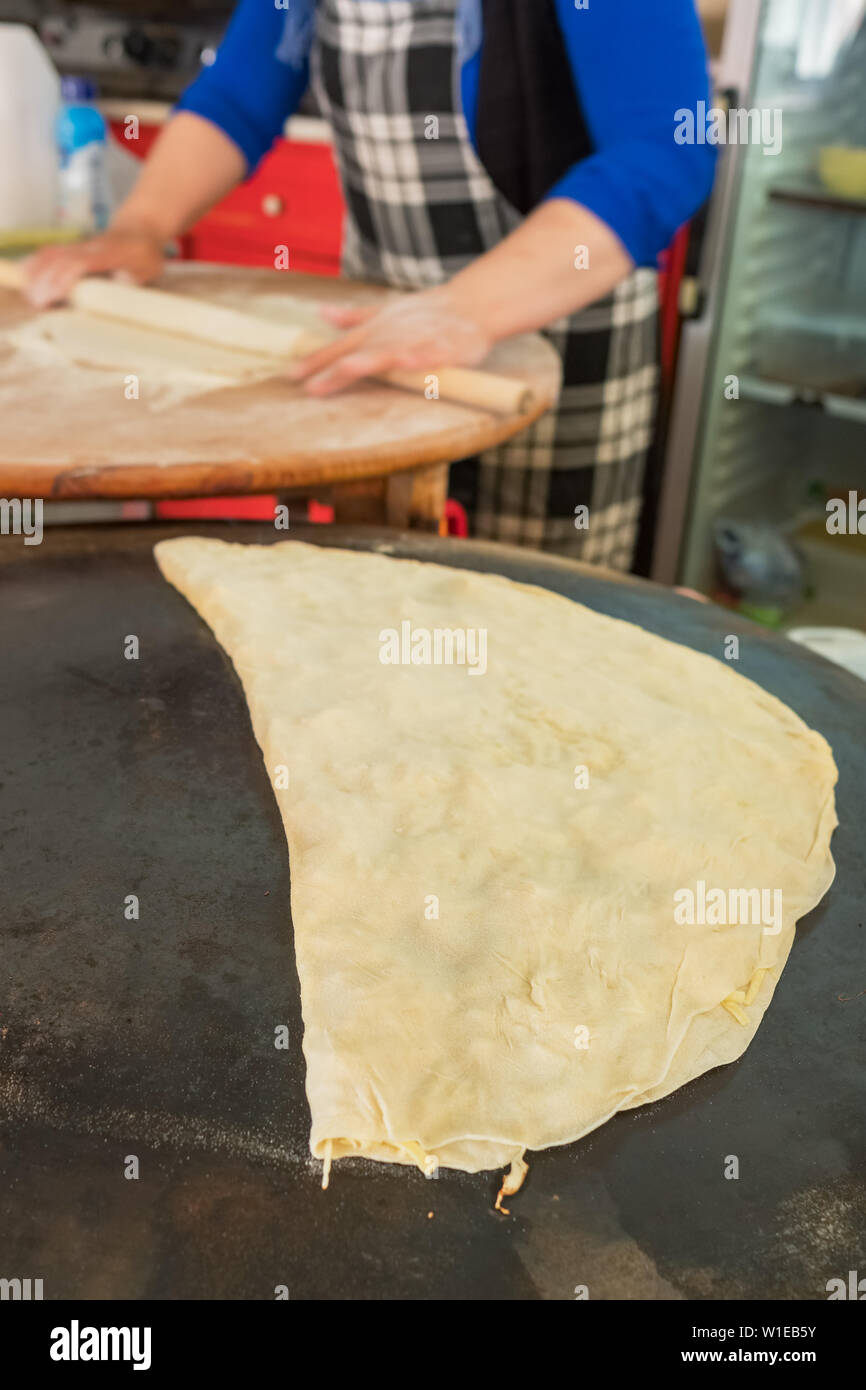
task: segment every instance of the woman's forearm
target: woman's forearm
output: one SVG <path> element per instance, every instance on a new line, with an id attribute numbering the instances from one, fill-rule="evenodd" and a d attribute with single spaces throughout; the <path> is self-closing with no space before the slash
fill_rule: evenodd
<path id="1" fill-rule="evenodd" d="M 237 146 L 212 123 L 192 113 L 179 111 L 166 125 L 151 150 L 133 189 L 112 219 L 111 230 L 136 232 L 147 231 L 166 241 L 181 234 L 245 177 L 247 170 L 246 161 Z"/>
<path id="2" fill-rule="evenodd" d="M 290 375 L 297 380 L 308 380 L 310 392 L 324 395 L 342 389 L 361 377 L 379 375 L 395 369 L 428 371 L 437 366 L 478 364 L 498 340 L 544 327 L 604 297 L 633 271 L 635 264 L 613 231 L 589 210 L 570 200 L 556 199 L 535 210 L 518 229 L 447 282 L 429 290 L 408 294 L 379 311 L 348 309 L 328 311 L 327 317 L 349 331 L 293 366 Z"/>
<path id="3" fill-rule="evenodd" d="M 589 210 L 567 199 L 556 199 L 542 204 L 512 234 L 451 279 L 443 289 L 452 303 L 471 318 L 493 342 L 518 333 L 539 329 L 604 297 L 634 270 L 634 262 L 612 230 Z"/>

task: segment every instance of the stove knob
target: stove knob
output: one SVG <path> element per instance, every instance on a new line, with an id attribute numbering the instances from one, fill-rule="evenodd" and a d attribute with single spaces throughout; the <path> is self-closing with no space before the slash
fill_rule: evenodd
<path id="1" fill-rule="evenodd" d="M 101 48 L 104 55 L 111 61 L 116 62 L 123 58 L 125 51 L 124 45 L 122 37 L 118 34 L 109 34 L 102 42 Z"/>
<path id="2" fill-rule="evenodd" d="M 155 46 L 152 39 L 141 30 L 131 29 L 123 36 L 123 51 L 130 60 L 142 66 L 148 66 L 153 60 Z"/>
<path id="3" fill-rule="evenodd" d="M 181 55 L 181 45 L 177 38 L 169 35 L 165 35 L 156 39 L 153 44 L 152 64 L 156 66 L 167 69 L 178 67 Z"/>
<path id="4" fill-rule="evenodd" d="M 38 31 L 44 45 L 49 48 L 60 48 L 64 46 L 67 36 L 67 30 L 62 20 L 51 17 L 40 23 Z"/>

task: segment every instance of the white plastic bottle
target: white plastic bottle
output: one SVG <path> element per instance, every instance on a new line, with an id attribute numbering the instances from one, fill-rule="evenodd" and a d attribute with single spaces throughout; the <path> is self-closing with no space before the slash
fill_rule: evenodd
<path id="1" fill-rule="evenodd" d="M 66 76 L 61 81 L 62 104 L 57 119 L 57 141 L 60 158 L 60 221 L 62 225 L 76 228 L 85 233 L 100 231 L 107 225 L 110 213 L 110 200 L 106 164 L 107 142 L 107 126 L 102 116 L 94 104 L 95 88 L 88 79 Z"/>
<path id="2" fill-rule="evenodd" d="M 58 163 L 55 139 L 55 123 L 60 99 L 60 80 L 49 57 L 32 30 L 23 25 L 2 23 L 0 27 L 0 230 L 56 226 L 57 219 L 57 195 Z"/>

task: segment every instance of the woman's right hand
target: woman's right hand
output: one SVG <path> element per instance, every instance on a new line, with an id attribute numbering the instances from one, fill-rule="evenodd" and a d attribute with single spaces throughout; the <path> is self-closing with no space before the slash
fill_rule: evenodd
<path id="1" fill-rule="evenodd" d="M 77 281 L 87 275 L 112 272 L 141 285 L 159 277 L 165 261 L 163 244 L 157 235 L 146 230 L 113 228 L 82 243 L 44 248 L 27 259 L 24 264 L 26 279 L 24 293 L 34 306 L 44 308 L 66 299 Z"/>

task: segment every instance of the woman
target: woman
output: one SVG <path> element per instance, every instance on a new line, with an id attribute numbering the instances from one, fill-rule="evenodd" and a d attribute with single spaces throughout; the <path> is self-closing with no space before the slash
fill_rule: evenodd
<path id="1" fill-rule="evenodd" d="M 164 247 L 254 169 L 311 83 L 332 131 L 348 212 L 342 265 L 346 275 L 385 282 L 409 292 L 379 312 L 335 314 L 346 331 L 334 344 L 304 360 L 293 373 L 322 395 L 388 369 L 477 364 L 498 339 L 543 327 L 562 355 L 564 386 L 558 409 L 511 443 L 457 468 L 476 536 L 528 544 L 621 568 L 631 566 L 656 397 L 656 260 L 677 228 L 707 197 L 713 176 L 713 148 L 675 143 L 676 111 L 707 98 L 706 56 L 693 0 L 317 0 L 241 0 L 215 62 L 188 89 L 107 233 L 77 247 L 46 249 L 31 262 L 30 295 L 38 305 L 58 301 L 84 273 L 122 271 L 143 283 L 160 273 Z"/>

